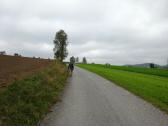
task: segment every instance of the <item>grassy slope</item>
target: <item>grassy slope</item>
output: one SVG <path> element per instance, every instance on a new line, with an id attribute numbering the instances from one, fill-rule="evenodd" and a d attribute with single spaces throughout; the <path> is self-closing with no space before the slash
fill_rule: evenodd
<path id="1" fill-rule="evenodd" d="M 166 69 L 152 68 L 154 69 L 148 68 L 135 67 L 129 66 L 130 67 L 124 66 L 119 66 L 107 65 L 109 66 L 99 64 L 95 64 L 95 66 L 104 67 L 114 69 L 122 70 L 134 72 L 146 74 L 152 75 L 163 76 L 164 77 L 168 77 L 168 70 Z"/>
<path id="2" fill-rule="evenodd" d="M 131 72 L 120 70 L 102 67 L 95 65 L 90 65 L 78 64 L 78 66 L 84 68 L 88 70 L 96 73 L 101 76 L 102 76 L 107 79 L 114 82 L 119 85 L 130 91 L 139 96 L 150 102 L 154 105 L 167 112 L 168 114 L 168 78 L 151 75 L 142 74 L 138 73 Z"/>
<path id="3" fill-rule="evenodd" d="M 58 101 L 58 98 L 59 94 L 63 88 L 67 77 L 67 73 L 65 69 L 65 66 L 59 63 L 56 63 L 38 73 L 19 81 L 14 82 L 14 83 L 7 88 L 4 92 L 0 94 L 0 122 L 2 126 L 33 126 L 37 124 L 44 114 L 48 111 L 50 106 L 57 101 Z"/>

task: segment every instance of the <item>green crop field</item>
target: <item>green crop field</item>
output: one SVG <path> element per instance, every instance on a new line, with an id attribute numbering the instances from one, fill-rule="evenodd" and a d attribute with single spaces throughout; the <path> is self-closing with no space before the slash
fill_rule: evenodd
<path id="1" fill-rule="evenodd" d="M 162 110 L 166 111 L 168 114 L 168 78 L 166 77 L 162 77 L 159 75 L 153 75 L 152 72 L 153 70 L 147 68 L 148 74 L 143 74 L 143 72 L 139 73 L 135 72 L 138 69 L 133 70 L 133 68 L 131 68 L 134 72 L 130 72 L 131 70 L 124 70 L 127 68 L 123 67 L 118 67 L 117 69 L 113 67 L 106 67 L 102 65 L 90 64 L 77 64 L 77 66 L 86 69 L 99 75 L 109 80 L 126 89 L 133 93 L 150 102 L 157 107 L 158 107 Z M 151 75 L 149 75 L 150 71 L 151 70 Z M 124 68 L 123 70 L 121 69 Z"/>

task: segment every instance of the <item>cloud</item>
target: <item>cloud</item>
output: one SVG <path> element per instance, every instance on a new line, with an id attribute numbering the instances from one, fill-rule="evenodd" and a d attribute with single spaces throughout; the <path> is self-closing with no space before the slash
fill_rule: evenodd
<path id="1" fill-rule="evenodd" d="M 85 56 L 90 62 L 120 64 L 130 64 L 148 62 L 154 62 L 160 64 L 165 64 L 168 57 L 168 35 L 167 37 L 168 29 L 168 4 L 167 0 L 143 0 L 139 1 L 131 0 L 105 0 L 107 1 L 99 0 L 70 0 L 66 1 L 64 0 L 60 1 L 50 0 L 11 0 L 1 0 L 0 3 L 0 44 L 1 50 L 5 50 L 11 54 L 17 52 L 27 56 L 38 56 L 46 58 L 53 57 L 53 39 L 55 34 L 59 29 L 63 29 L 67 32 L 69 40 L 69 44 L 68 48 L 69 52 L 69 57 L 73 55 L 81 58 Z"/>

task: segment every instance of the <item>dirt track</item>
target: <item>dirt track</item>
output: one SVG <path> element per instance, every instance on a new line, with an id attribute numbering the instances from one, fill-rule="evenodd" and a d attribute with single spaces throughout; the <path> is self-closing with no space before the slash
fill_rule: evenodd
<path id="1" fill-rule="evenodd" d="M 43 68 L 53 62 L 52 60 L 45 59 L 31 58 L 15 56 L 12 56 L 0 55 L 0 87 L 2 87 L 6 86 L 13 81 L 22 78 L 27 75 L 31 74 Z"/>

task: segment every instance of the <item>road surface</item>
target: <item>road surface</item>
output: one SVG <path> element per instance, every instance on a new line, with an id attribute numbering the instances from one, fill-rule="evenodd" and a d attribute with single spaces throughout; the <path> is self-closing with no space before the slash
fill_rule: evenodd
<path id="1" fill-rule="evenodd" d="M 110 82 L 95 74 L 87 71 L 80 68 L 76 68 L 73 75 L 69 80 L 69 82 L 63 94 L 61 102 L 57 104 L 52 108 L 52 112 L 49 113 L 40 124 L 42 126 L 168 126 L 168 116 L 151 105 L 138 97 L 130 93 L 122 88 L 117 86 L 111 82 Z"/>

